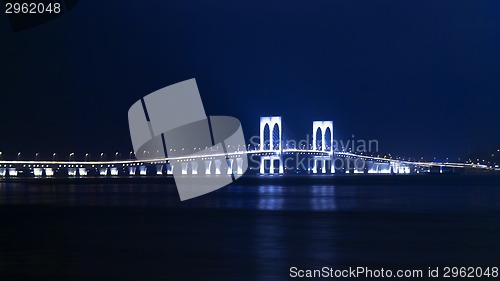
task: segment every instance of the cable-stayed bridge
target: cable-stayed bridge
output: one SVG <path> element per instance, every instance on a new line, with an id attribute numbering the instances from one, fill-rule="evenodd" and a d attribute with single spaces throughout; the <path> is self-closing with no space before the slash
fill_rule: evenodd
<path id="1" fill-rule="evenodd" d="M 219 146 L 212 150 L 207 147 L 181 148 L 186 150 L 186 156 L 166 157 L 155 157 L 153 151 L 139 151 L 135 153 L 137 159 L 106 161 L 36 161 L 0 161 L 0 178 L 27 176 L 38 177 L 86 177 L 95 176 L 99 177 L 116 176 L 177 175 L 215 176 L 220 175 L 234 174 L 241 175 L 247 170 L 246 163 L 248 163 L 249 172 L 264 175 L 283 175 L 295 173 L 312 174 L 328 174 L 332 175 L 340 173 L 349 174 L 405 174 L 429 172 L 444 173 L 461 171 L 465 169 L 484 170 L 489 169 L 486 165 L 463 163 L 441 162 L 411 161 L 374 156 L 363 153 L 340 151 L 334 151 L 333 121 L 314 121 L 312 131 L 312 143 L 304 142 L 283 142 L 281 116 L 261 117 L 259 143 L 249 144 L 244 147 L 224 147 L 224 153 L 220 153 Z"/>

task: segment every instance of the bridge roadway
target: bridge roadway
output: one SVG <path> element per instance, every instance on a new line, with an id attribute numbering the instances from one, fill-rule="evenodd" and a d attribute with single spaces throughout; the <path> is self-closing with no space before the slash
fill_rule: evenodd
<path id="1" fill-rule="evenodd" d="M 465 168 L 476 169 L 487 169 L 487 165 L 445 162 L 422 162 L 390 159 L 346 152 L 327 152 L 319 150 L 297 149 L 286 148 L 281 150 L 255 150 L 230 152 L 226 154 L 220 153 L 201 155 L 193 155 L 178 157 L 135 160 L 95 161 L 0 161 L 0 177 L 16 177 L 20 174 L 27 175 L 51 177 L 62 173 L 68 176 L 82 176 L 95 175 L 99 176 L 140 175 L 149 175 L 148 170 L 153 170 L 153 174 L 162 175 L 172 175 L 175 166 L 180 166 L 181 174 L 196 174 L 215 175 L 228 173 L 242 174 L 244 170 L 244 155 L 260 157 L 260 174 L 284 173 L 282 159 L 288 155 L 297 155 L 314 160 L 313 166 L 308 168 L 310 173 L 334 173 L 340 169 L 336 167 L 338 161 L 342 164 L 362 160 L 363 168 L 352 167 L 347 169 L 343 169 L 345 173 L 411 173 L 428 172 L 434 168 L 438 168 L 440 173 L 445 169 Z M 276 172 L 271 162 L 271 169 L 265 167 L 265 159 L 273 161 L 280 159 L 280 169 Z M 202 163 L 206 166 L 204 171 L 199 172 L 197 163 Z M 227 161 L 227 170 L 222 170 L 221 164 L 223 160 Z M 327 171 L 326 160 L 331 164 L 331 168 Z M 321 169 L 315 163 L 323 161 Z"/>

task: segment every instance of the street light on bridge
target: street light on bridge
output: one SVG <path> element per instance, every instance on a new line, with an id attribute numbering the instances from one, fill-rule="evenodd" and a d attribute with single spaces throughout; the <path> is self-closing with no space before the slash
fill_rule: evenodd
<path id="1" fill-rule="evenodd" d="M 86 153 L 85 156 L 85 161 L 89 160 L 88 159 L 89 153 Z"/>
<path id="2" fill-rule="evenodd" d="M 35 161 L 38 161 L 39 154 L 38 151 L 35 155 Z"/>
<path id="3" fill-rule="evenodd" d="M 75 155 L 73 152 L 69 154 L 69 161 L 71 161 L 71 157 Z"/>
<path id="4" fill-rule="evenodd" d="M 18 152 L 17 156 L 17 160 L 20 161 L 21 152 Z"/>
<path id="5" fill-rule="evenodd" d="M 53 161 L 57 160 L 56 159 L 57 153 L 53 153 L 52 158 Z"/>

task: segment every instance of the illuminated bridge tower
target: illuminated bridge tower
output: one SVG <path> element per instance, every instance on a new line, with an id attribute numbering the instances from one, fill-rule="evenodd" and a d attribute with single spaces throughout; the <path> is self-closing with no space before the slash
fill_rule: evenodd
<path id="1" fill-rule="evenodd" d="M 269 162 L 269 173 L 274 175 L 275 171 L 275 161 L 279 162 L 278 167 L 279 165 L 278 174 L 284 174 L 282 155 L 282 127 L 281 116 L 273 116 L 271 117 L 260 117 L 260 146 L 259 150 L 263 153 L 261 157 L 260 164 L 260 173 L 263 174 L 266 172 L 266 162 L 270 161 Z M 265 139 L 265 132 L 269 132 L 269 139 Z M 275 138 L 277 135 L 277 139 Z"/>
<path id="2" fill-rule="evenodd" d="M 334 155 L 333 140 L 333 121 L 313 121 L 313 145 L 312 150 L 320 151 L 324 152 L 328 152 L 328 156 L 315 156 L 312 170 L 314 174 L 318 173 L 318 163 L 321 163 L 321 172 L 326 174 L 326 165 L 328 160 L 330 167 L 330 172 L 335 173 L 334 163 L 333 159 Z"/>

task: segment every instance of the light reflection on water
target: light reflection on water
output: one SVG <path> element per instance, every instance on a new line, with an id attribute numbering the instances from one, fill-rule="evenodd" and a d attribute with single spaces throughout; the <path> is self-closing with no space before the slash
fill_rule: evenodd
<path id="1" fill-rule="evenodd" d="M 445 185 L 423 186 L 401 185 L 397 186 L 265 185 L 247 186 L 233 185 L 181 203 L 174 185 L 148 184 L 113 184 L 45 185 L 0 182 L 0 206 L 25 205 L 48 205 L 52 207 L 0 208 L 3 212 L 1 238 L 5 259 L 0 259 L 0 276 L 4 272 L 14 274 L 30 272 L 30 280 L 40 280 L 44 277 L 67 276 L 65 280 L 87 271 L 90 280 L 108 276 L 110 280 L 156 280 L 175 279 L 175 274 L 195 280 L 201 280 L 209 276 L 214 280 L 287 280 L 289 267 L 315 268 L 326 266 L 345 268 L 349 265 L 374 267 L 413 268 L 443 265 L 490 265 L 499 260 L 500 187 L 492 186 L 449 186 Z M 84 206 L 85 208 L 60 208 L 51 206 Z M 131 206 L 140 208 L 114 208 L 114 206 Z M 111 208 L 94 208 L 94 206 L 111 206 Z"/>
<path id="2" fill-rule="evenodd" d="M 184 202 L 180 201 L 175 186 L 166 184 L 63 184 L 55 185 L 14 182 L 0 182 L 0 205 L 30 205 L 35 204 L 73 206 L 131 206 L 177 208 L 210 208 L 233 209 L 249 209 L 269 211 L 290 210 L 308 210 L 324 212 L 329 212 L 339 210 L 396 210 L 400 211 L 419 210 L 465 210 L 470 209 L 493 210 L 500 210 L 497 203 L 500 198 L 500 189 L 489 186 L 462 186 L 458 187 L 450 186 L 349 186 L 315 185 L 310 186 L 270 185 L 246 186 L 234 185 L 222 188 L 216 191 Z"/>
<path id="3" fill-rule="evenodd" d="M 335 186 L 328 186 L 294 187 L 275 185 L 264 185 L 255 187 L 243 186 L 234 186 L 223 188 L 214 193 L 203 196 L 184 202 L 180 202 L 174 186 L 152 185 L 85 185 L 49 186 L 27 185 L 19 183 L 0 183 L 0 205 L 28 205 L 32 204 L 55 205 L 86 206 L 140 206 L 173 207 L 219 208 L 240 209 L 247 208 L 270 211 L 285 210 L 303 210 L 332 211 L 336 209 L 335 198 Z"/>
<path id="4" fill-rule="evenodd" d="M 283 194 L 283 187 L 279 186 L 270 185 L 268 186 L 258 186 L 258 202 L 257 209 L 262 210 L 282 210 L 284 201 Z"/>
<path id="5" fill-rule="evenodd" d="M 311 209 L 321 211 L 332 211 L 336 209 L 335 200 L 335 187 L 331 186 L 312 186 L 311 191 L 312 195 L 310 201 Z"/>

